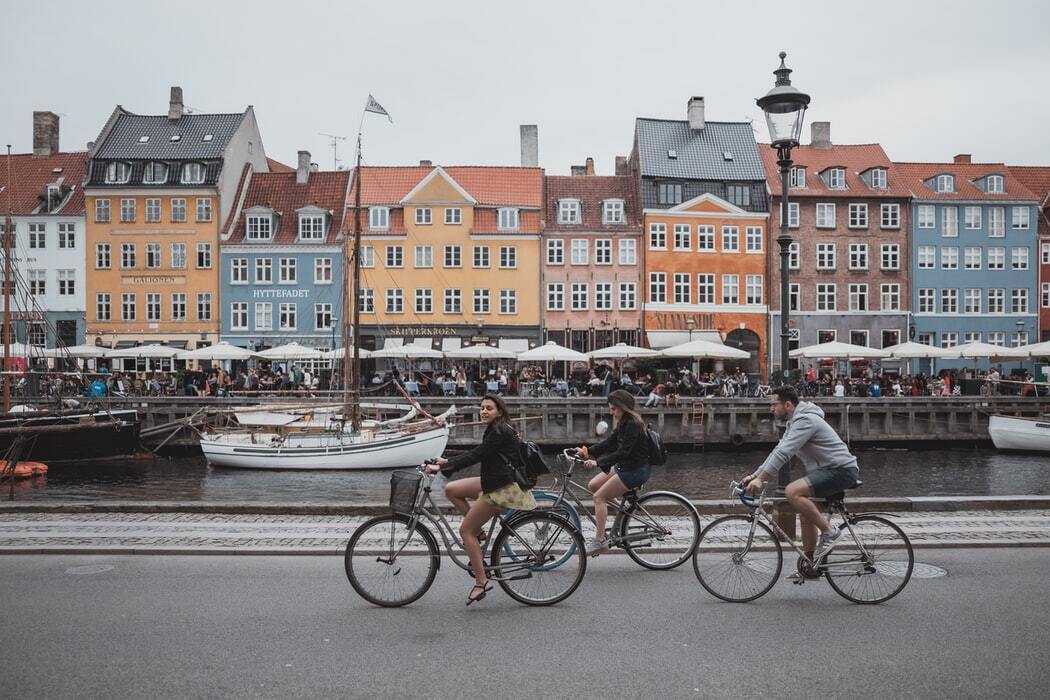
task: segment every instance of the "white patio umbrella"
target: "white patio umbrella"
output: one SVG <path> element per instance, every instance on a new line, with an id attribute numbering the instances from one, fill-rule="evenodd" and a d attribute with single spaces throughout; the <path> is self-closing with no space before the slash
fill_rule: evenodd
<path id="1" fill-rule="evenodd" d="M 1050 357 L 1050 341 L 1039 342 L 1015 348 L 1016 350 L 1026 352 L 1025 356 L 1030 358 L 1041 357 Z"/>
<path id="2" fill-rule="evenodd" d="M 659 352 L 651 349 L 633 346 L 620 342 L 613 346 L 600 349 L 594 351 L 589 354 L 592 359 L 629 359 L 633 358 L 658 356 Z"/>
<path id="3" fill-rule="evenodd" d="M 296 360 L 319 359 L 323 359 L 323 352 L 300 344 L 294 341 L 290 343 L 274 347 L 264 351 L 256 353 L 257 356 L 268 360 Z"/>
<path id="4" fill-rule="evenodd" d="M 750 359 L 751 356 L 748 352 L 719 343 L 698 339 L 667 348 L 658 353 L 660 357 L 675 358 L 714 359 Z"/>
<path id="5" fill-rule="evenodd" d="M 1030 357 L 1023 348 L 1012 348 L 976 341 L 956 346 L 950 349 L 956 356 L 968 359 L 1022 359 Z"/>
<path id="6" fill-rule="evenodd" d="M 789 356 L 793 358 L 812 359 L 883 359 L 891 356 L 886 350 L 834 341 L 800 348 L 790 351 Z"/>
<path id="7" fill-rule="evenodd" d="M 900 344 L 887 347 L 882 349 L 891 354 L 890 355 L 892 359 L 904 359 L 953 358 L 958 358 L 959 355 L 954 348 L 950 349 L 913 342 L 906 342 Z"/>
<path id="8" fill-rule="evenodd" d="M 322 352 L 325 359 L 343 359 L 344 355 L 344 348 L 336 348 L 334 349 Z M 358 352 L 361 359 L 365 359 L 372 356 L 374 352 L 363 348 L 360 348 Z M 354 347 L 349 347 L 349 353 L 352 358 L 354 349 Z"/>
<path id="9" fill-rule="evenodd" d="M 156 344 L 150 344 L 132 347 L 110 350 L 106 352 L 105 356 L 107 359 L 126 358 L 142 358 L 155 359 L 174 358 L 182 351 L 177 348 Z"/>
<path id="10" fill-rule="evenodd" d="M 212 361 L 235 360 L 246 360 L 255 357 L 256 353 L 223 341 L 214 345 L 181 352 L 176 358 L 183 360 L 207 360 Z"/>
<path id="11" fill-rule="evenodd" d="M 524 362 L 562 361 L 569 362 L 588 362 L 590 358 L 586 354 L 561 346 L 551 340 L 547 343 L 517 354 L 517 361 Z"/>
<path id="12" fill-rule="evenodd" d="M 444 352 L 445 357 L 455 359 L 475 359 L 479 360 L 496 359 L 516 359 L 518 355 L 516 352 L 483 344 L 477 344 L 470 346 L 464 347 Z"/>
<path id="13" fill-rule="evenodd" d="M 44 349 L 42 346 L 28 345 L 18 342 L 12 342 L 9 346 L 10 357 L 24 357 L 28 356 L 35 357 L 43 356 Z M 4 346 L 0 343 L 0 356 L 2 356 Z"/>
<path id="14" fill-rule="evenodd" d="M 50 358 L 65 358 L 88 359 L 104 357 L 108 350 L 107 348 L 93 345 L 86 344 L 84 345 L 66 346 L 62 347 L 50 348 L 43 351 L 42 356 Z"/>
<path id="15" fill-rule="evenodd" d="M 400 346 L 389 347 L 372 352 L 370 357 L 374 359 L 441 359 L 444 355 L 442 352 L 434 349 L 428 345 L 405 344 Z"/>

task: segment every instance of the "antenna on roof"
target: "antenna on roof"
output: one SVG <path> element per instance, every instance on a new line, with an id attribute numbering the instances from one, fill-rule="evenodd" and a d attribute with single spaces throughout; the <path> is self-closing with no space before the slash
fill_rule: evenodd
<path id="1" fill-rule="evenodd" d="M 338 141 L 346 141 L 348 137 L 318 132 L 318 134 L 328 138 L 330 142 L 330 146 L 333 151 L 333 170 L 338 170 L 341 161 L 338 157 Z"/>

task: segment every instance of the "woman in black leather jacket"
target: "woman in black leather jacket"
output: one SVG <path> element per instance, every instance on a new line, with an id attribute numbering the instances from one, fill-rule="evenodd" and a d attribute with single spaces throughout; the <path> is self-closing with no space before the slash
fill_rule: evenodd
<path id="1" fill-rule="evenodd" d="M 460 533 L 476 582 L 466 601 L 467 605 L 482 599 L 492 587 L 485 572 L 480 537 L 487 522 L 507 509 L 530 510 L 536 507 L 532 493 L 519 487 L 508 463 L 517 465 L 519 461 L 519 438 L 509 420 L 506 404 L 498 395 L 485 395 L 479 410 L 481 421 L 487 425 L 480 445 L 467 452 L 448 459 L 438 458 L 435 465 L 427 467 L 432 473 L 440 469 L 446 477 L 477 462 L 481 463 L 481 476 L 456 480 L 446 486 L 445 493 L 458 512 L 465 515 L 460 527 Z M 477 499 L 471 506 L 468 499 Z"/>

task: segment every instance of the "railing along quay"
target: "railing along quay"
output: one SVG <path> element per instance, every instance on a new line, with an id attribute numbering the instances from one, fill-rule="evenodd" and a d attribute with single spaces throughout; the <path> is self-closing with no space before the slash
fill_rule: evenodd
<path id="1" fill-rule="evenodd" d="M 947 441 L 962 443 L 988 440 L 988 416 L 996 413 L 1032 417 L 1050 412 L 1050 397 L 961 397 L 847 398 L 818 397 L 812 400 L 824 410 L 826 419 L 850 444 L 872 444 Z M 675 405 L 640 409 L 642 414 L 670 445 L 691 448 L 772 443 L 777 439 L 766 399 L 684 397 Z M 139 411 L 146 446 L 155 447 L 167 437 L 167 446 L 191 446 L 197 444 L 197 433 L 187 427 L 174 436 L 162 427 L 205 416 L 212 420 L 234 408 L 250 406 L 332 405 L 332 397 L 248 396 L 223 398 L 176 397 L 135 397 L 106 399 L 104 404 L 113 408 L 133 408 Z M 507 402 L 522 434 L 542 444 L 552 446 L 594 442 L 596 423 L 610 420 L 606 402 L 602 397 L 538 398 L 507 397 Z M 476 423 L 478 398 L 425 397 L 418 400 L 427 411 L 436 415 L 455 403 L 460 414 L 450 440 L 451 447 L 464 447 L 479 443 L 484 427 Z M 401 397 L 368 398 L 369 403 L 390 404 L 390 408 L 365 411 L 369 418 L 390 419 L 403 414 L 395 405 L 405 405 Z"/>

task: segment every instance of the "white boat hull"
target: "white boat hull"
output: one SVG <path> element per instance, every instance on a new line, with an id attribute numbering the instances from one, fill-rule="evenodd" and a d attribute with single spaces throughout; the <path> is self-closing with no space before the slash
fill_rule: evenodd
<path id="1" fill-rule="evenodd" d="M 1002 450 L 1013 450 L 1043 452 L 1050 452 L 1050 420 L 1031 419 L 992 415 L 990 418 L 988 431 L 995 447 Z"/>
<path id="2" fill-rule="evenodd" d="M 274 433 L 252 432 L 234 432 L 202 437 L 200 445 L 208 462 L 211 466 L 271 470 L 346 470 L 383 469 L 414 466 L 441 455 L 448 443 L 449 429 L 446 425 L 413 432 L 392 431 L 373 435 L 341 435 L 337 433 L 317 433 L 289 434 L 282 439 Z"/>

